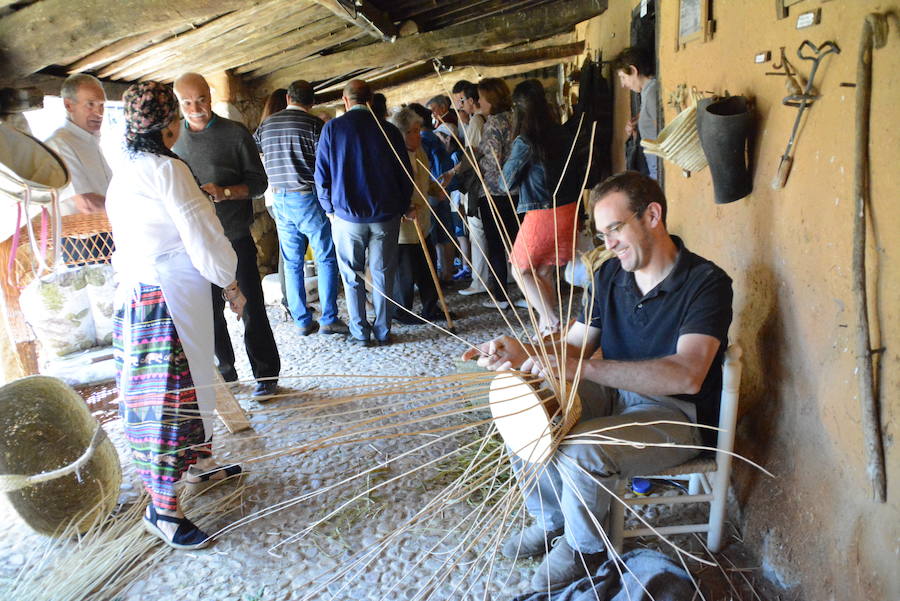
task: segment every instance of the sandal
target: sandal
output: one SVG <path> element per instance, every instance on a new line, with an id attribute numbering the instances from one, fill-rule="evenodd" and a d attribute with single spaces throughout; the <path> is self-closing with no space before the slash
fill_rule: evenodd
<path id="1" fill-rule="evenodd" d="M 148 506 L 148 510 L 143 519 L 143 523 L 146 530 L 159 538 L 170 547 L 180 550 L 192 550 L 204 548 L 211 542 L 210 537 L 202 531 L 186 517 L 180 518 L 159 514 L 152 503 Z M 179 524 L 171 540 L 157 525 L 159 520 Z"/>
<path id="2" fill-rule="evenodd" d="M 185 476 L 185 481 L 189 484 L 197 484 L 212 481 L 218 482 L 243 473 L 242 467 L 236 464 L 225 466 L 205 471 L 197 475 L 191 475 L 191 471 L 197 466 L 191 466 Z"/>

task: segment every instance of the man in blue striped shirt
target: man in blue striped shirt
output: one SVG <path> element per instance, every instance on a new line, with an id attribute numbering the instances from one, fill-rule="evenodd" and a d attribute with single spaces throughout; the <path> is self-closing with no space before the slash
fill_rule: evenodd
<path id="1" fill-rule="evenodd" d="M 337 316 L 338 271 L 330 223 L 317 199 L 314 181 L 316 149 L 324 122 L 308 112 L 314 103 L 314 90 L 309 82 L 300 79 L 290 85 L 287 92 L 287 108 L 268 117 L 259 127 L 254 136 L 263 158 L 265 169 L 274 194 L 273 211 L 277 226 L 280 248 L 284 261 L 284 276 L 288 307 L 302 335 L 309 335 L 317 329 L 312 312 L 307 305 L 304 281 L 304 258 L 307 248 L 311 245 L 317 266 L 318 284 L 321 312 L 318 327 L 321 334 L 347 334 L 347 327 Z"/>

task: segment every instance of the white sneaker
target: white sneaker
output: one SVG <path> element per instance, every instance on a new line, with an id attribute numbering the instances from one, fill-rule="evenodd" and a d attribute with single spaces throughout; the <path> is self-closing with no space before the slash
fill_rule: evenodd
<path id="1" fill-rule="evenodd" d="M 464 289 L 458 290 L 458 294 L 465 296 L 471 295 L 482 294 L 487 292 L 487 290 L 483 288 L 474 288 L 470 287 Z"/>
<path id="2" fill-rule="evenodd" d="M 489 299 L 489 300 L 483 302 L 481 306 L 487 308 L 494 309 L 498 309 L 504 311 L 508 310 L 510 306 L 507 301 L 499 301 L 495 303 L 494 301 Z"/>
<path id="3" fill-rule="evenodd" d="M 514 304 L 515 307 L 528 309 L 527 308 L 530 306 L 527 301 L 523 298 L 515 301 Z"/>

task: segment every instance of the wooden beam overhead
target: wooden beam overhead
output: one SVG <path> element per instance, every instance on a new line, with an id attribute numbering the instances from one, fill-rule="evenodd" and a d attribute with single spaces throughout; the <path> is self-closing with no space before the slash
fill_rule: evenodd
<path id="1" fill-rule="evenodd" d="M 355 18 L 342 3 L 337 0 L 312 0 L 329 10 L 337 17 L 355 25 L 378 40 L 391 41 L 398 36 L 398 30 L 388 14 L 365 0 L 349 0 L 354 6 L 356 14 Z"/>
<path id="2" fill-rule="evenodd" d="M 91 52 L 102 48 L 123 38 L 167 27 L 176 27 L 259 4 L 261 0 L 155 0 L 151 2 L 132 0 L 80 0 L 76 5 L 70 0 L 41 0 L 0 19 L 0 81 L 13 81 L 53 64 L 69 64 Z"/>
<path id="3" fill-rule="evenodd" d="M 285 37 L 293 40 L 295 45 L 304 46 L 321 36 L 334 27 L 346 27 L 345 23 L 339 22 L 315 5 L 301 6 L 296 14 L 286 14 L 274 24 L 258 19 L 254 19 L 214 39 L 202 38 L 185 46 L 170 59 L 163 62 L 157 61 L 152 65 L 135 65 L 131 71 L 139 70 L 141 79 L 156 78 L 167 82 L 181 73 L 192 71 L 206 73 L 232 69 L 247 62 L 264 53 L 261 48 L 275 39 Z M 325 13 L 325 18 L 320 18 L 317 13 Z"/>
<path id="4" fill-rule="evenodd" d="M 77 73 L 87 71 L 94 71 L 104 66 L 133 54 L 147 47 L 161 42 L 171 37 L 176 36 L 192 28 L 190 25 L 185 24 L 174 29 L 170 27 L 124 38 L 96 52 L 90 54 L 68 67 L 68 73 Z"/>
<path id="5" fill-rule="evenodd" d="M 254 6 L 222 16 L 201 27 L 172 38 L 126 57 L 105 67 L 98 76 L 118 79 L 133 80 L 155 71 L 160 68 L 169 67 L 173 71 L 177 71 L 181 68 L 175 65 L 189 62 L 205 53 L 214 52 L 220 54 L 227 51 L 231 46 L 240 42 L 255 29 L 264 29 L 270 25 L 264 21 L 266 15 L 271 15 L 273 10 L 279 10 L 279 3 L 275 0 L 268 0 Z M 288 23 L 289 27 L 302 24 L 312 11 L 327 14 L 315 4 L 294 4 L 294 8 L 282 9 L 282 16 L 277 23 Z M 272 24 L 273 34 L 278 32 L 278 25 Z M 300 19 L 294 18 L 299 13 Z"/>
<path id="6" fill-rule="evenodd" d="M 257 78 L 261 75 L 289 66 L 296 66 L 297 76 L 293 79 L 304 79 L 302 67 L 300 63 L 325 49 L 359 38 L 362 34 L 358 29 L 351 26 L 345 26 L 345 28 L 337 31 L 331 32 L 321 37 L 306 40 L 298 44 L 296 39 L 284 47 L 280 47 L 274 52 L 269 52 L 234 69 L 235 73 L 240 75 L 251 73 L 250 78 Z"/>
<path id="7" fill-rule="evenodd" d="M 413 62 L 470 51 L 474 48 L 488 50 L 531 39 L 542 38 L 570 29 L 576 24 L 606 11 L 607 0 L 562 0 L 532 10 L 507 13 L 405 38 L 401 38 L 392 44 L 376 43 L 364 47 L 315 58 L 302 66 L 289 66 L 269 74 L 260 83 L 266 90 L 284 87 L 299 76 L 311 81 L 319 81 L 356 70 L 406 62 Z"/>
<path id="8" fill-rule="evenodd" d="M 563 45 L 514 51 L 484 52 L 469 52 L 441 58 L 443 66 L 457 68 L 461 67 L 524 66 L 518 73 L 556 64 L 565 58 L 581 54 L 584 50 L 584 42 L 580 41 Z M 430 76 L 437 76 L 433 64 L 429 61 L 380 77 L 374 76 L 367 79 L 375 90 L 389 89 Z M 342 90 L 338 89 L 316 95 L 320 102 L 329 102 L 340 98 Z M 443 78 L 457 81 L 456 71 L 452 73 L 443 72 Z"/>
<path id="9" fill-rule="evenodd" d="M 403 103 L 426 99 L 438 94 L 449 94 L 453 84 L 460 79 L 475 81 L 487 77 L 505 78 L 520 75 L 535 70 L 558 65 L 561 59 L 549 59 L 533 63 L 503 66 L 479 67 L 473 66 L 456 69 L 451 73 L 435 74 L 402 84 L 379 88 L 378 91 L 386 95 L 389 106 L 397 106 Z M 319 100 L 317 94 L 317 101 L 326 104 L 333 104 L 338 101 L 331 101 Z"/>

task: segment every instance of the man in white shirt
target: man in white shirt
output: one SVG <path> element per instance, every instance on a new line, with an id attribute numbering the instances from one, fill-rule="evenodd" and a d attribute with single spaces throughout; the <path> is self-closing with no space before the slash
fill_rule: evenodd
<path id="1" fill-rule="evenodd" d="M 66 123 L 54 132 L 46 142 L 64 161 L 70 173 L 70 184 L 61 191 L 61 206 L 63 215 L 101 212 L 105 210 L 105 196 L 112 174 L 109 166 L 102 153 L 100 145 L 100 134 L 106 98 L 101 82 L 89 74 L 76 74 L 66 78 L 60 91 L 67 114 Z"/>
<path id="2" fill-rule="evenodd" d="M 54 132 L 46 142 L 63 160 L 70 174 L 70 183 L 60 191 L 60 209 L 62 215 L 105 212 L 105 199 L 112 172 L 101 150 L 99 136 L 104 114 L 105 93 L 100 81 L 89 74 L 73 74 L 65 80 L 60 91 L 67 114 L 66 123 Z M 112 247 L 110 234 L 100 234 L 89 239 L 79 238 L 67 238 L 63 240 L 64 259 L 75 262 L 106 255 L 105 247 Z"/>

